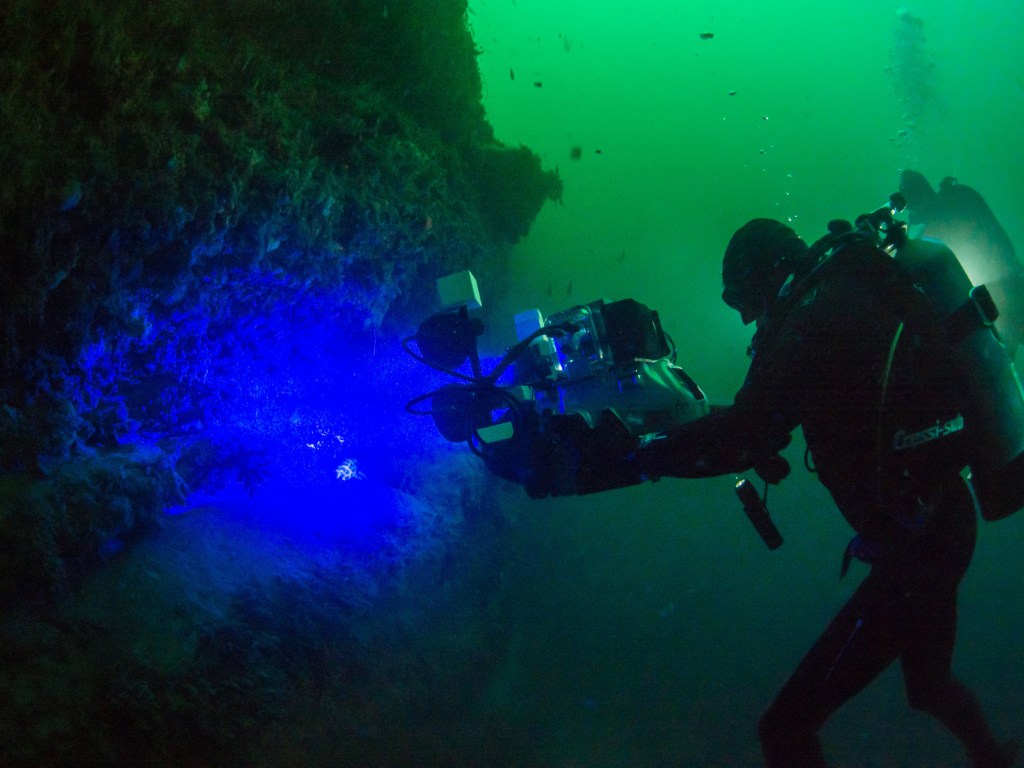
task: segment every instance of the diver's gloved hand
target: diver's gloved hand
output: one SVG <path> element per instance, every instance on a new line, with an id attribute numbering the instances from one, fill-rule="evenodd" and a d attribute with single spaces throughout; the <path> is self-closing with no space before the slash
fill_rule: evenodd
<path id="1" fill-rule="evenodd" d="M 791 432 L 775 429 L 770 429 L 758 435 L 751 445 L 750 464 L 758 476 L 768 484 L 778 484 L 790 474 L 791 468 L 787 460 L 780 455 L 781 451 L 788 447 L 792 440 Z"/>
<path id="2" fill-rule="evenodd" d="M 577 453 L 571 441 L 550 432 L 536 434 L 523 442 L 527 447 L 519 461 L 519 471 L 511 478 L 521 483 L 531 498 L 541 498 L 574 494 L 576 485 L 575 476 L 578 463 Z"/>
<path id="3" fill-rule="evenodd" d="M 594 428 L 589 430 L 580 446 L 580 462 L 576 476 L 577 493 L 582 494 L 597 492 L 641 483 L 644 479 L 640 464 L 636 457 L 639 441 L 612 410 L 605 410 L 601 414 Z"/>
<path id="4" fill-rule="evenodd" d="M 642 482 L 641 469 L 635 457 L 638 442 L 621 420 L 611 411 L 604 411 L 593 428 L 578 414 L 551 417 L 544 428 L 542 441 L 545 446 L 543 456 L 535 455 L 533 477 L 535 481 L 527 486 L 528 493 L 534 497 L 593 493 L 636 484 Z"/>
<path id="5" fill-rule="evenodd" d="M 745 411 L 734 406 L 712 406 L 709 414 L 675 428 L 658 439 L 644 445 L 639 451 L 644 473 L 650 480 L 661 477 L 700 478 L 745 472 L 750 469 L 760 467 L 758 474 L 774 483 L 781 481 L 789 472 L 788 463 L 777 454 L 790 444 L 790 433 L 781 429 L 757 430 L 757 420 L 751 419 Z"/>
<path id="6" fill-rule="evenodd" d="M 756 474 L 765 482 L 773 485 L 778 484 L 790 474 L 791 468 L 789 462 L 778 453 L 774 453 L 755 460 L 753 467 Z"/>

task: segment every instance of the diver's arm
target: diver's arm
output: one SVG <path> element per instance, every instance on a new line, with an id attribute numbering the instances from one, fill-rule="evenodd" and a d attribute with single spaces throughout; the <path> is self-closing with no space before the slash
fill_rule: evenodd
<path id="1" fill-rule="evenodd" d="M 731 406 L 713 406 L 709 414 L 674 430 L 663 439 L 653 441 L 638 451 L 638 459 L 645 477 L 698 478 L 740 473 L 753 468 L 766 480 L 778 483 L 788 472 L 788 466 L 777 454 L 790 443 L 790 434 L 799 422 L 799 393 L 807 378 L 807 368 L 815 364 L 807 357 L 804 340 L 816 333 L 822 324 L 813 316 L 808 317 L 813 306 L 791 314 L 790 320 L 775 337 L 770 349 L 755 355 L 744 381 Z"/>
<path id="2" fill-rule="evenodd" d="M 771 419 L 765 419 L 756 412 L 737 405 L 713 408 L 710 414 L 680 427 L 661 439 L 655 440 L 637 451 L 637 461 L 643 475 L 652 479 L 660 477 L 697 478 L 739 473 L 771 461 L 790 442 L 789 430 L 771 426 Z"/>

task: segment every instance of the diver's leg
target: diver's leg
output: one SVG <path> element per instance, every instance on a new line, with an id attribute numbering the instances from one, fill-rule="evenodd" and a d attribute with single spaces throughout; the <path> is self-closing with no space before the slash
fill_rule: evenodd
<path id="1" fill-rule="evenodd" d="M 985 718 L 979 702 L 974 693 L 952 674 L 952 660 L 957 628 L 957 604 L 959 583 L 967 569 L 973 554 L 976 535 L 976 511 L 967 486 L 957 477 L 939 486 L 940 518 L 922 537 L 909 581 L 906 606 L 901 631 L 905 636 L 901 660 L 908 701 L 912 708 L 928 713 L 937 719 L 964 744 L 975 768 L 1006 768 L 1013 763 L 1020 748 L 1014 743 L 999 743 Z"/>
<path id="2" fill-rule="evenodd" d="M 956 591 L 942 599 L 938 596 L 927 604 L 915 604 L 909 609 L 913 619 L 911 639 L 901 659 L 908 701 L 912 708 L 928 713 L 938 720 L 964 744 L 975 768 L 1007 768 L 1012 765 L 1019 751 L 1019 745 L 999 742 L 989 726 L 978 700 L 971 690 L 952 674 L 951 663 L 957 622 Z"/>
<path id="3" fill-rule="evenodd" d="M 891 630 L 896 604 L 889 596 L 883 580 L 872 573 L 861 585 L 805 656 L 761 719 L 758 731 L 767 768 L 823 768 L 826 764 L 818 735 L 819 729 L 835 711 L 877 677 L 899 654 L 896 638 Z"/>

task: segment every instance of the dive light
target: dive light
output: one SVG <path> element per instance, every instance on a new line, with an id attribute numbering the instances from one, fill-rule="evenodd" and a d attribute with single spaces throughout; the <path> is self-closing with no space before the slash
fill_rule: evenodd
<path id="1" fill-rule="evenodd" d="M 768 510 L 764 501 L 753 485 L 745 478 L 738 478 L 735 485 L 735 492 L 741 503 L 746 515 L 766 545 L 771 550 L 777 549 L 783 544 L 783 539 L 778 529 L 770 518 Z"/>

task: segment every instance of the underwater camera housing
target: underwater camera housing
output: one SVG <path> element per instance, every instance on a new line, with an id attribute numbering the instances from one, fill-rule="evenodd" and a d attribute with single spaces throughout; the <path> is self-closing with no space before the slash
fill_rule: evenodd
<path id="1" fill-rule="evenodd" d="M 467 442 L 493 473 L 519 483 L 534 497 L 595 492 L 639 483 L 643 479 L 621 459 L 639 443 L 707 414 L 706 395 L 675 362 L 675 345 L 663 330 L 657 312 L 630 298 L 611 302 L 601 300 L 563 310 L 544 318 L 537 309 L 519 313 L 515 318 L 518 340 L 487 375 L 482 369 L 475 341 L 484 328 L 469 312 L 480 305 L 475 279 L 466 271 L 439 280 L 439 291 L 447 308 L 423 321 L 414 337 L 405 340 L 405 349 L 419 360 L 460 380 L 413 399 L 406 408 L 412 413 L 431 415 L 439 432 L 450 442 Z M 472 374 L 458 371 L 469 360 Z M 415 340 L 418 354 L 408 344 Z"/>

